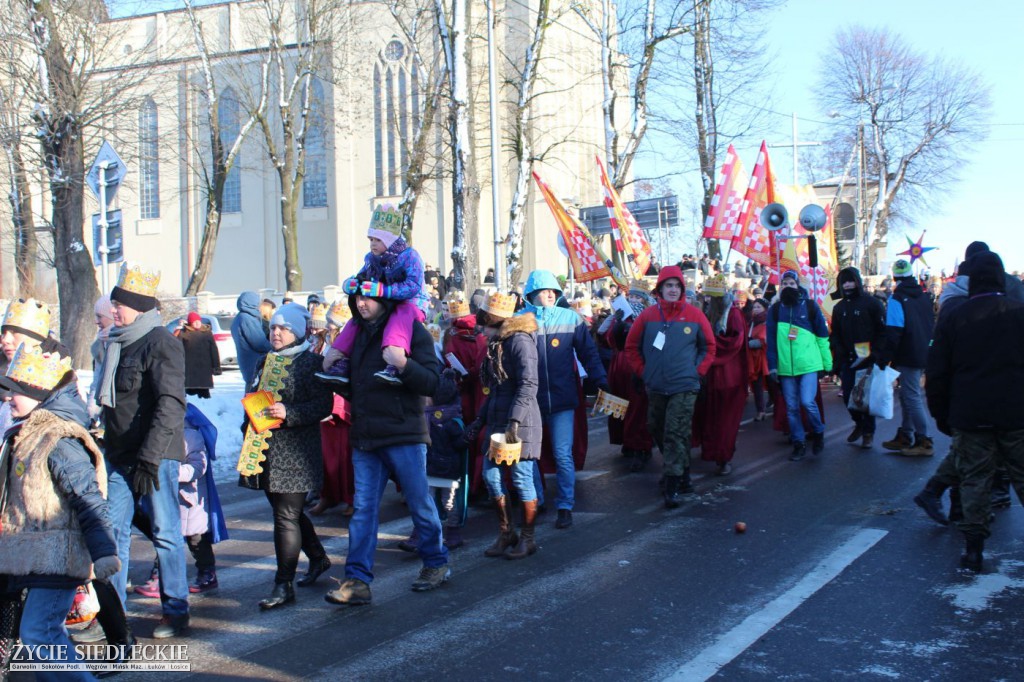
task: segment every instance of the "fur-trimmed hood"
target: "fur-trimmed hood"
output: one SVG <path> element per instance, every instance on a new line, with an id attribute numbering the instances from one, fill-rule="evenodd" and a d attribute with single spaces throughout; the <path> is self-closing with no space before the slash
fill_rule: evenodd
<path id="1" fill-rule="evenodd" d="M 503 341 L 518 332 L 529 333 L 535 333 L 539 330 L 534 313 L 526 313 L 506 319 L 502 324 L 499 331 L 499 339 Z"/>

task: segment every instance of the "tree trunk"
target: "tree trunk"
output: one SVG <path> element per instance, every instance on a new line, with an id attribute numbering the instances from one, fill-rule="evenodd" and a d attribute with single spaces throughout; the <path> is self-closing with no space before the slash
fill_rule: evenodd
<path id="1" fill-rule="evenodd" d="M 202 236 L 195 266 L 191 274 L 185 293 L 185 297 L 194 296 L 204 289 L 212 266 L 215 253 L 221 219 L 220 202 L 218 193 L 210 192 L 207 197 L 208 205 Z"/>
<path id="2" fill-rule="evenodd" d="M 14 141 L 8 151 L 8 156 L 11 188 L 9 199 L 11 206 L 15 240 L 15 262 L 19 296 L 23 298 L 33 297 L 35 293 L 35 266 L 38 255 L 38 245 L 31 205 L 31 193 L 19 144 L 21 141 Z"/>
<path id="3" fill-rule="evenodd" d="M 301 291 L 303 286 L 303 275 L 299 260 L 299 249 L 297 225 L 297 204 L 298 198 L 294 191 L 294 186 L 289 173 L 287 178 L 283 172 L 280 180 L 282 184 L 281 203 L 282 233 L 284 242 L 285 258 L 286 288 L 290 291 Z"/>

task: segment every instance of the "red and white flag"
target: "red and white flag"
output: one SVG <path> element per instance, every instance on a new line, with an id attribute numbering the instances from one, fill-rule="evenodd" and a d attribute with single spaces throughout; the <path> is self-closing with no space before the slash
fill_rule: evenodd
<path id="1" fill-rule="evenodd" d="M 762 265 L 772 266 L 777 247 L 774 233 L 768 230 L 760 224 L 760 215 L 765 206 L 775 201 L 774 176 L 771 170 L 766 144 L 763 140 L 742 204 L 739 217 L 736 222 L 730 247 Z"/>
<path id="2" fill-rule="evenodd" d="M 727 151 L 725 161 L 720 170 L 702 236 L 706 239 L 732 239 L 740 217 L 744 196 L 749 180 L 741 160 L 736 153 L 734 147 L 730 144 Z"/>
<path id="3" fill-rule="evenodd" d="M 652 262 L 652 249 L 634 217 L 622 201 L 618 193 L 611 184 L 601 157 L 595 156 L 600 173 L 600 177 L 604 193 L 604 202 L 608 212 L 616 247 L 630 262 L 634 270 L 633 277 L 643 278 Z"/>

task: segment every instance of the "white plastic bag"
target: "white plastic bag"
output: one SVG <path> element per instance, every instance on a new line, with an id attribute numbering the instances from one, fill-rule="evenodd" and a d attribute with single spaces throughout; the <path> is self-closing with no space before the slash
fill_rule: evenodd
<path id="1" fill-rule="evenodd" d="M 880 368 L 876 366 L 872 370 L 871 382 L 868 402 L 870 415 L 885 419 L 892 419 L 894 412 L 894 384 L 900 373 L 891 367 Z"/>

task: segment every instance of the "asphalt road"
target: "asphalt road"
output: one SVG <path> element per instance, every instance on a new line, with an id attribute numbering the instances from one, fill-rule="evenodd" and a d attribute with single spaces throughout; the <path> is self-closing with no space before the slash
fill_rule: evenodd
<path id="1" fill-rule="evenodd" d="M 695 455 L 696 493 L 679 510 L 664 511 L 659 494 L 660 457 L 656 455 L 644 473 L 631 474 L 617 447 L 609 446 L 602 419 L 593 419 L 587 469 L 579 474 L 574 527 L 555 531 L 553 511 L 540 518 L 537 555 L 518 562 L 484 558 L 482 552 L 497 532 L 492 510 L 473 508 L 465 531 L 466 545 L 453 554 L 453 580 L 433 593 L 414 593 L 408 588 L 418 571 L 418 559 L 393 547 L 412 527 L 396 492 L 386 492 L 372 606 L 343 608 L 324 603 L 323 595 L 333 583 L 325 576 L 313 587 L 299 590 L 297 604 L 265 613 L 255 604 L 271 590 L 274 565 L 270 510 L 263 496 L 223 481 L 220 486 L 232 539 L 216 547 L 220 590 L 192 599 L 192 634 L 174 642 L 187 644 L 193 679 L 316 680 L 681 680 L 844 679 L 977 680 L 1022 679 L 1021 619 L 1024 612 L 1024 516 L 1019 505 L 999 512 L 981 576 L 958 569 L 961 534 L 932 522 L 911 502 L 940 457 L 909 459 L 846 445 L 850 423 L 833 387 L 825 387 L 828 445 L 820 457 L 789 463 L 789 448 L 767 422 L 743 424 L 733 474 L 721 479 Z M 331 512 L 315 521 L 335 565 L 328 575 L 342 578 L 347 518 Z M 130 597 L 130 613 L 138 635 L 147 638 L 160 615 L 157 601 Z M 133 549 L 132 577 L 138 584 L 146 579 L 153 550 L 138 538 Z M 184 674 L 131 673 L 121 679 L 184 679 Z M 892 436 L 896 422 L 880 422 L 877 442 Z M 948 450 L 948 439 L 936 437 L 938 454 Z M 733 531 L 736 520 L 748 524 L 744 534 Z"/>

